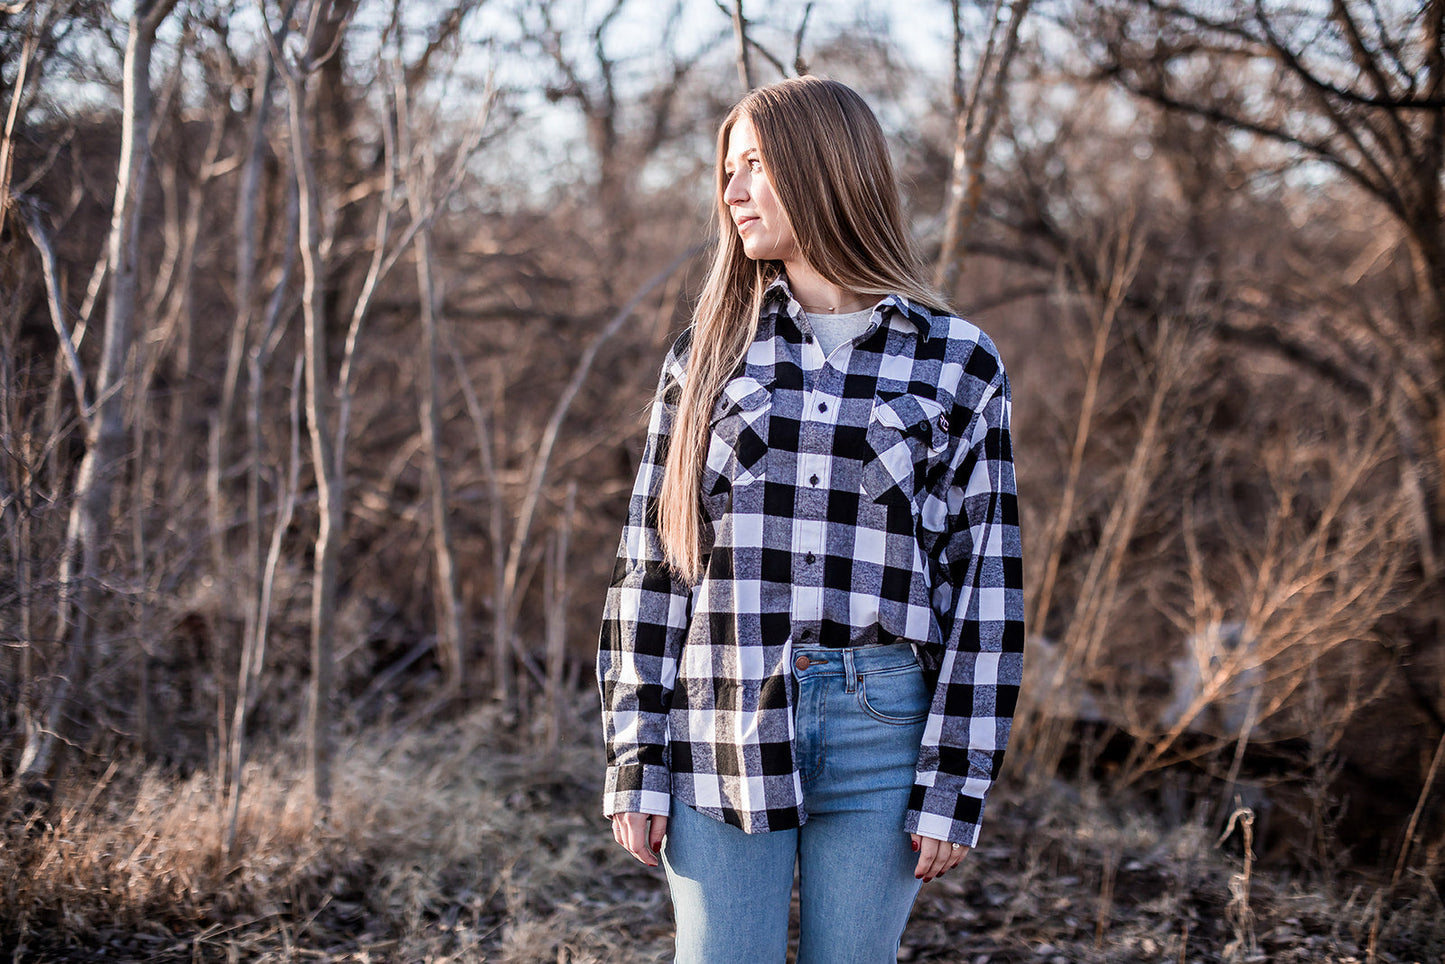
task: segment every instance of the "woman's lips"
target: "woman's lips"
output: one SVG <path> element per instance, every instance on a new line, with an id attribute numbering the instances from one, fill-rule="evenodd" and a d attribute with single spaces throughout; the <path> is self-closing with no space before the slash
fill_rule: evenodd
<path id="1" fill-rule="evenodd" d="M 736 219 L 736 224 L 737 228 L 740 233 L 747 227 L 759 219 L 753 215 Z"/>

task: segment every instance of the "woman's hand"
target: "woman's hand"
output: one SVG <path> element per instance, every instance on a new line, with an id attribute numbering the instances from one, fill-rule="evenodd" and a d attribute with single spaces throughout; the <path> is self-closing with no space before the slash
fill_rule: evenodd
<path id="1" fill-rule="evenodd" d="M 916 834 L 910 834 L 914 848 L 919 854 L 918 862 L 915 869 L 915 877 L 927 882 L 949 870 L 957 866 L 971 848 L 964 846 L 956 846 L 948 842 Z"/>
<path id="2" fill-rule="evenodd" d="M 615 813 L 611 818 L 615 841 L 645 865 L 651 867 L 659 866 L 657 856 L 660 850 L 668 821 L 666 816 L 638 813 Z"/>

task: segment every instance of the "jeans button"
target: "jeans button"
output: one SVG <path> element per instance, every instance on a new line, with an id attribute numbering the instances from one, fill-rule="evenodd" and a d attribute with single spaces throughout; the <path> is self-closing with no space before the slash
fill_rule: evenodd
<path id="1" fill-rule="evenodd" d="M 800 671 L 805 670 L 810 666 L 810 659 L 805 655 L 799 655 L 794 664 L 796 669 Z"/>

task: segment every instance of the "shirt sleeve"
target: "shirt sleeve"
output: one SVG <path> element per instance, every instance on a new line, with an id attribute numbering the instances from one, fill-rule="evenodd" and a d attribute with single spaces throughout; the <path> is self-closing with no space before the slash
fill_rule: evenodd
<path id="1" fill-rule="evenodd" d="M 906 826 L 907 831 L 972 847 L 976 844 L 986 795 L 1000 771 L 1021 684 L 1024 637 L 1021 546 L 1010 432 L 1011 400 L 1007 378 L 1000 367 L 974 414 L 955 458 L 953 484 L 949 491 L 949 527 L 941 561 L 948 583 L 938 616 L 944 639 L 944 650 L 930 714 L 924 732 Z"/>
<path id="2" fill-rule="evenodd" d="M 665 815 L 669 813 L 668 716 L 676 676 L 677 662 L 691 612 L 691 590 L 676 580 L 665 562 L 657 527 L 658 500 L 680 388 L 682 369 L 676 345 L 665 364 L 649 420 L 648 434 L 604 608 L 597 663 L 607 764 L 603 805 L 604 814 L 635 812 Z"/>

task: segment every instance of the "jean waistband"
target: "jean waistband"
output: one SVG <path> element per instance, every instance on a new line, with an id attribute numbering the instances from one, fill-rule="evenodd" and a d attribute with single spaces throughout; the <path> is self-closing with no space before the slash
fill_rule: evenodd
<path id="1" fill-rule="evenodd" d="M 819 676 L 844 676 L 849 690 L 855 686 L 858 676 L 867 673 L 906 668 L 919 664 L 911 643 L 902 643 L 842 648 L 794 646 L 792 650 L 793 674 L 798 679 Z"/>

